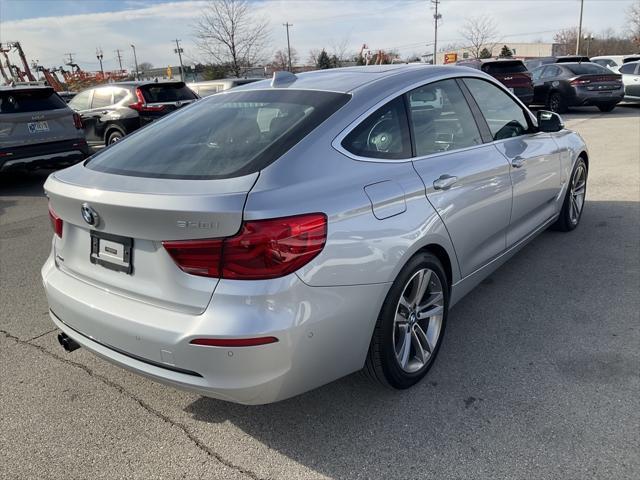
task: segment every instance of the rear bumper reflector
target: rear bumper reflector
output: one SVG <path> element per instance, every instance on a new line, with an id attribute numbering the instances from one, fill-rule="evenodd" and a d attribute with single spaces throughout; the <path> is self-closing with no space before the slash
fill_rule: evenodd
<path id="1" fill-rule="evenodd" d="M 266 337 L 250 338 L 237 339 L 219 338 L 197 338 L 190 341 L 190 344 L 203 346 L 224 347 L 244 347 L 264 345 L 278 342 L 278 338 L 271 336 Z"/>

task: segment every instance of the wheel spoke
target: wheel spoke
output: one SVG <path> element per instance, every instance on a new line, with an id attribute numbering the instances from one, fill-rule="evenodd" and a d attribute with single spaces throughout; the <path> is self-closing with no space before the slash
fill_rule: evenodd
<path id="1" fill-rule="evenodd" d="M 414 327 L 411 337 L 415 352 L 415 355 L 418 361 L 424 365 L 428 359 L 429 353 L 424 350 L 423 346 L 422 341 L 419 337 L 415 328 Z"/>
<path id="2" fill-rule="evenodd" d="M 408 363 L 411 346 L 411 332 L 407 324 L 402 340 L 402 345 L 399 353 L 398 354 L 398 358 L 402 367 L 406 368 Z"/>
<path id="3" fill-rule="evenodd" d="M 429 341 L 428 337 L 420 325 L 416 323 L 414 326 L 414 332 L 422 347 L 429 355 L 433 352 L 433 345 Z"/>
<path id="4" fill-rule="evenodd" d="M 403 307 L 407 313 L 411 311 L 411 306 L 408 300 L 402 295 L 400 298 L 399 305 Z"/>
<path id="5" fill-rule="evenodd" d="M 418 320 L 422 320 L 439 315 L 442 315 L 444 308 L 438 305 L 430 305 L 419 311 L 418 311 L 416 316 Z"/>
<path id="6" fill-rule="evenodd" d="M 396 325 L 403 326 L 409 322 L 408 319 L 399 312 L 397 312 L 394 320 Z"/>

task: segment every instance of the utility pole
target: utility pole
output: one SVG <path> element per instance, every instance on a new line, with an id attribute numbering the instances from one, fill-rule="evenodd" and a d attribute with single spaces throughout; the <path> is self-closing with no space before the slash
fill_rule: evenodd
<path id="1" fill-rule="evenodd" d="M 575 54 L 579 56 L 579 51 L 581 42 L 582 28 L 583 10 L 584 4 L 584 0 L 580 0 L 580 11 L 579 22 L 577 38 L 576 43 L 576 50 Z"/>
<path id="2" fill-rule="evenodd" d="M 121 73 L 123 71 L 122 64 L 121 51 L 118 49 L 117 48 L 116 53 L 118 59 L 120 70 Z"/>
<path id="3" fill-rule="evenodd" d="M 68 64 L 73 63 L 73 57 L 74 53 L 65 53 L 64 55 L 69 57 L 69 61 Z"/>
<path id="4" fill-rule="evenodd" d="M 293 24 L 289 24 L 288 22 L 282 25 L 286 27 L 287 40 L 288 56 L 288 65 L 290 73 L 292 71 L 291 52 L 290 44 L 289 27 L 293 27 Z"/>
<path id="5" fill-rule="evenodd" d="M 435 7 L 435 12 L 433 17 L 434 19 L 434 47 L 433 60 L 432 64 L 435 65 L 437 64 L 437 41 L 438 23 L 442 16 L 442 15 L 438 13 L 438 7 L 441 0 L 431 0 L 431 2 Z"/>
<path id="6" fill-rule="evenodd" d="M 100 70 L 103 77 L 104 77 L 103 62 L 103 52 L 101 48 L 97 48 L 99 49 L 96 49 L 96 57 L 99 61 L 100 65 Z"/>
<path id="7" fill-rule="evenodd" d="M 174 53 L 177 53 L 179 57 L 180 65 L 180 69 L 181 81 L 185 82 L 184 69 L 181 54 L 183 53 L 183 49 L 181 48 L 179 44 L 180 40 L 175 38 L 176 48 L 174 49 Z"/>
<path id="8" fill-rule="evenodd" d="M 135 45 L 132 44 L 130 45 L 133 50 L 135 66 L 135 71 L 136 69 L 135 76 L 136 80 L 139 80 L 139 72 L 137 60 Z"/>

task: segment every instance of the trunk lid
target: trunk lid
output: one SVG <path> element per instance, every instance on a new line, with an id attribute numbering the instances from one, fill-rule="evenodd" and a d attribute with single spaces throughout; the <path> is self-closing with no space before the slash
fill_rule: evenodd
<path id="1" fill-rule="evenodd" d="M 598 91 L 615 90 L 622 87 L 622 76 L 617 74 L 585 74 L 572 78 L 570 81 L 570 85 L 584 88 L 590 91 Z"/>
<path id="2" fill-rule="evenodd" d="M 186 274 L 179 269 L 162 245 L 161 241 L 225 237 L 233 235 L 240 229 L 243 209 L 247 194 L 257 179 L 257 173 L 240 177 L 222 180 L 184 180 L 131 177 L 89 170 L 81 164 L 51 175 L 45 185 L 51 208 L 63 222 L 63 238 L 54 237 L 54 253 L 59 267 L 66 272 L 96 286 L 124 296 L 173 310 L 200 314 L 207 306 L 218 280 Z M 83 205 L 91 208 L 97 220 L 91 226 L 83 216 Z M 130 273 L 124 268 L 112 268 L 126 263 L 130 264 Z M 106 264 L 95 260 L 96 257 L 107 260 Z M 130 241 L 129 253 L 123 256 Z"/>

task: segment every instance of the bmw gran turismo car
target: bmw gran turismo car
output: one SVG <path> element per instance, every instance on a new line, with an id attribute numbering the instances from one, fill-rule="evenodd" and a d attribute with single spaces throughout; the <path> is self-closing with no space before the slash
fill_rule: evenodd
<path id="1" fill-rule="evenodd" d="M 541 110 L 535 118 L 505 86 L 479 70 L 453 66 L 396 65 L 346 68 L 298 74 L 278 73 L 272 78 L 211 96 L 143 128 L 78 165 L 50 175 L 45 185 L 54 232 L 51 254 L 41 271 L 53 323 L 60 329 L 59 340 L 68 351 L 81 346 L 114 363 L 164 383 L 212 397 L 247 404 L 269 403 L 296 395 L 364 368 L 373 378 L 390 387 L 405 389 L 422 379 L 433 364 L 443 340 L 450 307 L 547 226 L 567 231 L 577 227 L 584 207 L 589 158 L 585 144 L 577 134 L 565 129 L 558 115 Z"/>

